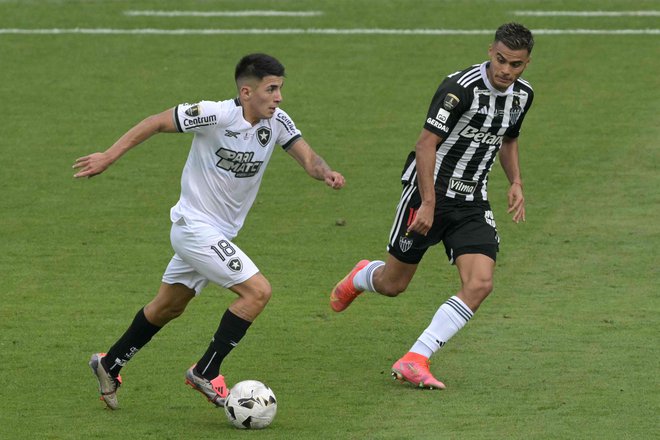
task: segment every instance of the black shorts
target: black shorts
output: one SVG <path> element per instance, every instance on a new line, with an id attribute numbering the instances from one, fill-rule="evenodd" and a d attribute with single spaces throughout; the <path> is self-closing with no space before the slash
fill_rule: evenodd
<path id="1" fill-rule="evenodd" d="M 495 260 L 499 247 L 499 238 L 490 204 L 486 201 L 463 201 L 437 196 L 435 212 L 433 225 L 426 236 L 412 232 L 407 232 L 409 226 L 413 221 L 421 202 L 420 194 L 415 185 L 404 185 L 402 196 L 398 206 L 387 249 L 390 254 L 404 263 L 413 264 L 418 264 L 429 247 L 437 244 L 442 241 L 449 261 L 454 264 L 457 257 L 464 254 L 483 254 Z"/>

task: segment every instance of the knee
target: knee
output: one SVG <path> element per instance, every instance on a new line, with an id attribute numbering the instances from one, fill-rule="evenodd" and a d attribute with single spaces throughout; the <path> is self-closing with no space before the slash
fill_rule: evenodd
<path id="1" fill-rule="evenodd" d="M 174 319 L 177 318 L 182 315 L 186 308 L 186 306 L 185 305 L 175 304 L 177 305 L 172 305 L 165 310 L 164 312 L 170 319 Z"/>
<path id="2" fill-rule="evenodd" d="M 463 291 L 469 295 L 472 298 L 476 299 L 480 303 L 484 299 L 492 292 L 493 288 L 493 282 L 492 278 L 481 278 L 477 279 L 472 279 L 467 282 L 463 287 Z"/>
<path id="3" fill-rule="evenodd" d="M 270 299 L 272 295 L 272 289 L 270 283 L 264 279 L 264 282 L 260 283 L 252 289 L 249 294 L 249 300 L 250 300 L 257 305 L 262 308 L 266 306 Z"/>
<path id="4" fill-rule="evenodd" d="M 399 264 L 390 265 L 386 264 L 385 265 L 377 269 L 374 273 L 372 281 L 375 291 L 383 296 L 396 297 L 406 290 L 414 273 L 415 269 L 401 268 Z"/>
<path id="5" fill-rule="evenodd" d="M 272 289 L 269 283 L 266 288 L 262 289 L 259 290 L 257 294 L 257 300 L 265 306 L 269 301 L 272 295 Z"/>
<path id="6" fill-rule="evenodd" d="M 186 305 L 171 303 L 165 303 L 153 302 L 146 305 L 144 309 L 145 316 L 152 324 L 161 326 L 172 320 L 178 318 L 185 311 Z"/>
<path id="7" fill-rule="evenodd" d="M 390 297 L 395 297 L 406 290 L 407 286 L 401 283 L 392 282 L 381 285 L 383 286 L 377 286 L 377 291 L 382 295 Z"/>

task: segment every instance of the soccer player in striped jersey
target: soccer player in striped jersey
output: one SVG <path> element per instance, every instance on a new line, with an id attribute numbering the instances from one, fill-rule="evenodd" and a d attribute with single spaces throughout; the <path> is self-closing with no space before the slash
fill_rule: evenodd
<path id="1" fill-rule="evenodd" d="M 111 410 L 118 407 L 117 390 L 121 383 L 119 372 L 162 327 L 182 314 L 188 304 L 210 282 L 233 291 L 238 296 L 223 314 L 218 327 L 205 353 L 185 374 L 186 383 L 201 393 L 215 406 L 222 407 L 228 392 L 220 367 L 225 358 L 244 336 L 251 324 L 264 309 L 271 296 L 271 285 L 252 260 L 234 241 L 255 199 L 267 165 L 274 150 L 278 144 L 303 167 L 307 174 L 334 189 L 343 188 L 345 177 L 332 169 L 306 142 L 290 117 L 280 107 L 285 70 L 279 61 L 265 54 L 251 54 L 242 58 L 236 66 L 235 75 L 238 97 L 221 101 L 203 101 L 193 104 L 185 103 L 146 118 L 131 129 L 104 152 L 95 153 L 77 159 L 73 167 L 79 170 L 74 177 L 91 177 L 101 173 L 128 151 L 158 133 L 194 133 L 190 152 L 182 173 L 180 199 L 169 213 L 172 224 L 170 237 L 175 253 L 165 270 L 159 290 L 154 299 L 138 311 L 127 330 L 106 353 L 93 353 L 89 364 L 98 381 L 102 399 Z"/>
<path id="2" fill-rule="evenodd" d="M 529 63 L 534 42 L 531 32 L 519 23 L 507 23 L 498 28 L 488 51 L 489 60 L 450 75 L 441 83 L 432 99 L 425 123 L 413 152 L 409 156 L 402 173 L 403 190 L 389 238 L 388 249 L 389 254 L 385 262 L 362 260 L 332 290 L 330 300 L 332 310 L 343 311 L 363 290 L 393 297 L 403 292 L 412 280 L 418 265 L 428 248 L 442 241 L 449 261 L 457 267 L 461 282 L 460 290 L 439 307 L 431 322 L 406 354 L 392 365 L 392 376 L 422 388 L 444 389 L 445 385 L 434 377 L 429 370 L 429 358 L 466 324 L 492 290 L 496 256 L 499 249 L 499 238 L 487 195 L 488 175 L 499 151 L 500 162 L 510 183 L 508 194 L 508 210 L 514 222 L 525 221 L 525 203 L 518 154 L 518 139 L 522 123 L 532 104 L 533 91 L 529 83 L 519 78 Z"/>

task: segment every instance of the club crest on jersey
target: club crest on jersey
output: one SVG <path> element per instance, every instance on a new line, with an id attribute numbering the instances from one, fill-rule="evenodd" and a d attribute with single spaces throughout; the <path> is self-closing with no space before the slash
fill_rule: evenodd
<path id="1" fill-rule="evenodd" d="M 412 239 L 404 235 L 399 238 L 399 244 L 400 248 L 403 253 L 407 252 L 412 247 L 413 241 Z"/>
<path id="2" fill-rule="evenodd" d="M 266 127 L 261 127 L 256 131 L 257 137 L 258 142 L 264 147 L 269 143 L 271 136 L 271 132 L 270 128 Z"/>
<path id="3" fill-rule="evenodd" d="M 243 268 L 241 260 L 237 258 L 232 258 L 227 264 L 228 268 L 233 271 L 236 272 L 240 272 Z"/>
<path id="4" fill-rule="evenodd" d="M 518 121 L 520 117 L 522 114 L 522 108 L 520 107 L 512 107 L 510 110 L 510 125 L 515 125 Z"/>
<path id="5" fill-rule="evenodd" d="M 512 105 L 510 111 L 510 125 L 515 125 L 519 119 L 523 111 L 521 107 L 520 106 L 520 99 L 518 96 L 514 96 L 512 101 Z"/>
<path id="6" fill-rule="evenodd" d="M 450 111 L 456 107 L 460 101 L 460 99 L 455 95 L 451 93 L 448 93 L 445 97 L 443 103 L 443 108 L 448 111 Z"/>
<path id="7" fill-rule="evenodd" d="M 200 106 L 197 104 L 194 105 L 185 110 L 185 114 L 191 117 L 193 117 L 198 116 L 201 112 Z"/>

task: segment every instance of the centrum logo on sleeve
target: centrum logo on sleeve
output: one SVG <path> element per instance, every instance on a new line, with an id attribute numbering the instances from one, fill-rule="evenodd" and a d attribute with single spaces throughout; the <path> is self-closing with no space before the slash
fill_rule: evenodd
<path id="1" fill-rule="evenodd" d="M 183 120 L 183 125 L 187 128 L 193 128 L 202 126 L 213 125 L 217 123 L 217 115 L 211 115 L 209 116 L 200 116 L 188 119 L 187 118 Z"/>
<path id="2" fill-rule="evenodd" d="M 279 113 L 276 118 L 277 121 L 282 124 L 290 135 L 294 135 L 296 132 L 295 126 L 292 121 L 288 118 L 282 113 Z"/>

